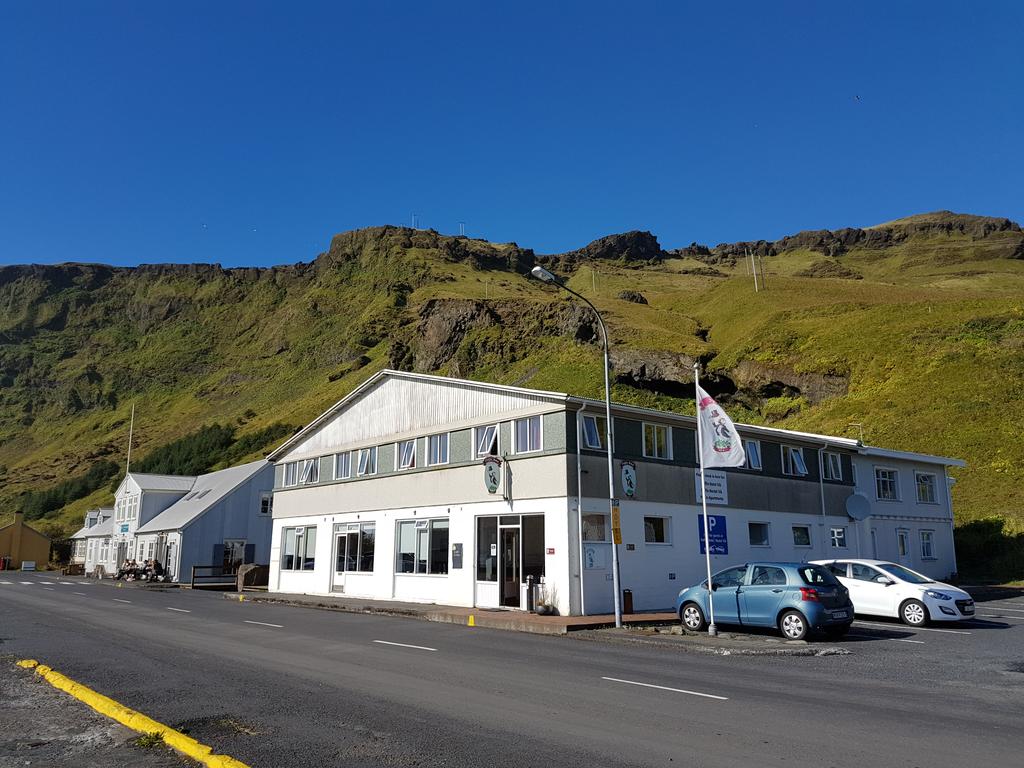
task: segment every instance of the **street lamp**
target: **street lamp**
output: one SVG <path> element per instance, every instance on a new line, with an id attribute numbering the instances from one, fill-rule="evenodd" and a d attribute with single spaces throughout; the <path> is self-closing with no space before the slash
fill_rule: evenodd
<path id="1" fill-rule="evenodd" d="M 614 527 L 615 517 L 615 498 L 612 437 L 612 424 L 609 373 L 610 368 L 609 357 L 609 341 L 607 331 L 601 315 L 595 306 L 587 299 L 558 280 L 554 274 L 540 266 L 534 266 L 530 272 L 533 277 L 543 282 L 551 284 L 579 298 L 591 308 L 597 318 L 601 332 L 604 357 L 604 381 L 606 420 L 606 435 L 608 490 L 610 521 Z M 613 529 L 612 546 L 612 557 L 615 627 L 622 628 L 622 616 L 620 600 L 620 583 L 618 546 Z M 582 507 L 582 487 L 579 491 L 579 502 Z M 581 590 L 583 576 L 581 571 Z"/>

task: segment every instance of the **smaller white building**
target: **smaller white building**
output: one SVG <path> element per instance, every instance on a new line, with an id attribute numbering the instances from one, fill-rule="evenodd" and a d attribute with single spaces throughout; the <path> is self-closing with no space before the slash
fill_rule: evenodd
<path id="1" fill-rule="evenodd" d="M 80 565 L 84 567 L 86 563 L 88 542 L 87 537 L 89 531 L 99 524 L 112 517 L 114 512 L 113 508 L 97 508 L 86 511 L 83 527 L 71 536 L 72 547 L 69 562 L 73 565 Z"/>

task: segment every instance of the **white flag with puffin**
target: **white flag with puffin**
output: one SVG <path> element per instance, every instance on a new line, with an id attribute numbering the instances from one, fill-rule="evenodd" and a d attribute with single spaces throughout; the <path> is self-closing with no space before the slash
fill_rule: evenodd
<path id="1" fill-rule="evenodd" d="M 717 402 L 698 385 L 697 390 L 698 412 L 701 433 L 700 448 L 701 453 L 700 460 L 701 466 L 706 468 L 721 467 L 743 467 L 746 463 L 745 451 L 737 431 L 732 421 Z"/>

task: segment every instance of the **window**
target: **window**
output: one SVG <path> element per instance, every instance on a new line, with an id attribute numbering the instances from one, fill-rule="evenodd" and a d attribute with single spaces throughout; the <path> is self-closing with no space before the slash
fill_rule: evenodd
<path id="1" fill-rule="evenodd" d="M 593 542 L 606 542 L 610 541 L 607 521 L 608 516 L 604 514 L 586 513 L 582 515 L 583 535 L 583 540 Z"/>
<path id="2" fill-rule="evenodd" d="M 811 547 L 811 537 L 810 526 L 806 525 L 797 525 L 792 526 L 793 542 L 794 546 L 799 547 Z"/>
<path id="3" fill-rule="evenodd" d="M 810 585 L 817 585 L 838 586 L 839 583 L 833 574 L 836 563 L 831 568 L 833 572 L 819 565 L 805 565 L 800 567 L 798 571 L 803 581 Z M 841 575 L 845 576 L 845 566 L 837 564 L 842 567 Z"/>
<path id="4" fill-rule="evenodd" d="M 312 571 L 315 566 L 316 528 L 311 526 L 309 527 L 290 527 L 282 529 L 282 543 L 281 547 L 282 557 L 281 569 L 292 571 Z"/>
<path id="5" fill-rule="evenodd" d="M 498 517 L 479 517 L 477 523 L 477 581 L 497 582 L 498 578 Z"/>
<path id="6" fill-rule="evenodd" d="M 744 448 L 746 456 L 745 469 L 758 470 L 762 470 L 762 465 L 760 447 L 759 441 L 753 440 L 742 440 L 742 444 Z"/>
<path id="7" fill-rule="evenodd" d="M 377 468 L 377 447 L 372 447 L 359 450 L 357 473 L 360 476 L 376 474 Z"/>
<path id="8" fill-rule="evenodd" d="M 797 476 L 805 476 L 808 474 L 801 448 L 783 445 L 782 450 L 783 467 L 782 470 L 784 475 Z"/>
<path id="9" fill-rule="evenodd" d="M 644 433 L 643 456 L 650 458 L 671 459 L 670 433 L 668 427 L 664 425 L 644 423 L 643 428 Z"/>
<path id="10" fill-rule="evenodd" d="M 335 455 L 334 477 L 336 480 L 347 479 L 351 478 L 352 460 L 352 456 L 351 452 L 346 452 Z"/>
<path id="11" fill-rule="evenodd" d="M 396 568 L 398 573 L 433 574 L 448 574 L 448 564 L 449 521 L 445 519 L 402 521 L 398 523 L 398 554 Z"/>
<path id="12" fill-rule="evenodd" d="M 298 462 L 291 462 L 285 465 L 284 487 L 289 487 L 297 485 L 298 481 Z"/>
<path id="13" fill-rule="evenodd" d="M 244 564 L 246 540 L 238 539 L 229 539 L 224 541 L 223 547 L 222 568 L 222 573 L 227 574 L 236 573 L 239 566 Z M 149 542 L 149 552 L 148 557 L 151 558 L 155 555 L 155 541 Z"/>
<path id="14" fill-rule="evenodd" d="M 644 517 L 645 543 L 654 544 L 665 544 L 670 543 L 669 532 L 669 518 L 661 517 Z"/>
<path id="15" fill-rule="evenodd" d="M 830 572 L 836 576 L 841 577 L 847 577 L 848 564 L 841 562 L 834 562 L 827 566 Z"/>
<path id="16" fill-rule="evenodd" d="M 876 493 L 877 500 L 895 501 L 899 501 L 898 486 L 898 472 L 895 470 L 875 467 Z"/>
<path id="17" fill-rule="evenodd" d="M 449 433 L 442 433 L 444 434 L 433 435 L 428 438 L 428 465 L 433 466 L 448 464 L 449 458 Z"/>
<path id="18" fill-rule="evenodd" d="M 311 484 L 319 482 L 319 459 L 308 459 L 302 461 L 300 477 L 300 484 Z"/>
<path id="19" fill-rule="evenodd" d="M 751 578 L 751 586 L 770 586 L 787 585 L 787 580 L 785 572 L 781 568 L 770 566 L 757 565 L 753 567 Z"/>
<path id="20" fill-rule="evenodd" d="M 845 526 L 840 527 L 831 527 L 830 532 L 831 546 L 834 548 L 838 548 L 843 549 L 847 548 L 847 530 Z"/>
<path id="21" fill-rule="evenodd" d="M 920 537 L 921 553 L 921 558 L 925 560 L 930 560 L 935 559 L 934 546 L 934 532 L 930 530 L 921 530 L 919 533 Z"/>
<path id="22" fill-rule="evenodd" d="M 260 508 L 259 513 L 263 516 L 272 516 L 273 502 L 273 494 L 269 492 L 265 493 L 262 493 L 260 497 Z"/>
<path id="23" fill-rule="evenodd" d="M 838 453 L 828 452 L 823 452 L 822 458 L 823 466 L 823 477 L 825 480 L 842 481 L 842 471 L 841 458 Z"/>
<path id="24" fill-rule="evenodd" d="M 926 503 L 933 504 L 937 503 L 936 484 L 936 475 L 928 473 L 920 473 L 915 473 L 917 500 L 920 503 Z"/>
<path id="25" fill-rule="evenodd" d="M 406 469 L 415 468 L 416 464 L 416 439 L 399 442 L 397 456 L 398 464 L 397 469 Z"/>
<path id="26" fill-rule="evenodd" d="M 335 527 L 336 547 L 335 559 L 335 572 L 373 572 L 375 541 L 375 523 L 352 523 Z"/>
<path id="27" fill-rule="evenodd" d="M 741 586 L 745 578 L 747 567 L 745 565 L 727 569 L 717 574 L 712 577 L 712 586 L 719 588 L 724 587 L 736 587 Z"/>
<path id="28" fill-rule="evenodd" d="M 901 558 L 909 556 L 909 531 L 901 529 L 897 531 L 898 554 Z"/>
<path id="29" fill-rule="evenodd" d="M 750 522 L 748 525 L 749 542 L 751 546 L 760 547 L 769 547 L 770 543 L 769 524 L 761 522 Z"/>
<path id="30" fill-rule="evenodd" d="M 487 425 L 489 426 L 475 428 L 475 449 L 477 458 L 482 458 L 488 456 L 498 456 L 498 432 L 497 425 Z"/>
<path id="31" fill-rule="evenodd" d="M 533 416 L 515 420 L 514 424 L 515 430 L 515 453 L 522 453 L 540 451 L 542 447 L 541 442 L 541 416 Z"/>
<path id="32" fill-rule="evenodd" d="M 605 444 L 606 428 L 607 420 L 603 417 L 588 415 L 583 416 L 583 429 L 584 447 L 596 450 L 606 450 Z"/>

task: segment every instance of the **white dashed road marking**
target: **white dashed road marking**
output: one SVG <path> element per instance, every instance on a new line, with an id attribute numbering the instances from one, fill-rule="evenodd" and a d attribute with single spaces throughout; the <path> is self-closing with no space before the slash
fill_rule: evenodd
<path id="1" fill-rule="evenodd" d="M 967 631 L 920 627 L 906 627 L 898 625 L 891 625 L 885 624 L 864 622 L 858 621 L 857 624 L 861 626 L 872 626 L 884 628 L 893 631 L 909 631 L 913 632 L 926 631 L 964 635 L 971 635 L 972 633 Z"/>
<path id="2" fill-rule="evenodd" d="M 278 628 L 283 628 L 283 625 L 262 622 L 256 621 L 244 620 L 244 623 L 248 623 L 251 624 L 264 626 Z"/>
<path id="3" fill-rule="evenodd" d="M 35 582 L 27 581 L 21 581 L 20 584 L 25 585 L 33 585 L 34 583 Z"/>
<path id="4" fill-rule="evenodd" d="M 86 596 L 86 593 L 76 591 L 72 593 L 76 595 Z"/>
<path id="5" fill-rule="evenodd" d="M 113 598 L 114 601 L 122 603 L 131 603 L 131 601 L 129 600 L 120 599 L 116 598 Z"/>
<path id="6" fill-rule="evenodd" d="M 44 590 L 52 591 L 56 591 L 51 587 L 44 587 Z"/>
<path id="7" fill-rule="evenodd" d="M 13 583 L 14 582 L 6 581 L 0 581 L 0 584 L 7 585 L 12 585 Z"/>
<path id="8" fill-rule="evenodd" d="M 378 640 L 372 640 L 373 643 L 421 650 L 434 652 L 438 649 L 429 647 L 414 645 Z"/>
<path id="9" fill-rule="evenodd" d="M 42 581 L 38 582 L 38 583 L 46 585 L 52 585 L 53 583 L 54 582 L 46 581 Z"/>
<path id="10" fill-rule="evenodd" d="M 190 613 L 191 611 L 190 610 L 182 609 L 171 607 L 167 607 L 167 610 L 177 612 Z"/>
<path id="11" fill-rule="evenodd" d="M 74 584 L 73 582 L 61 581 L 57 584 L 69 586 L 73 586 Z"/>
<path id="12" fill-rule="evenodd" d="M 728 701 L 727 697 L 681 689 L 674 688 L 646 683 L 608 677 L 602 677 L 603 680 L 620 683 L 679 693 L 723 701 Z"/>

